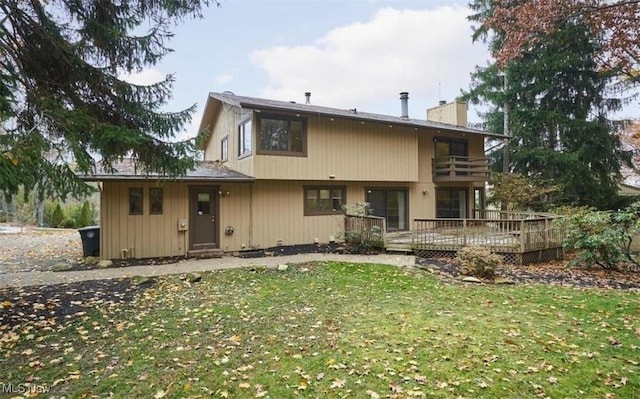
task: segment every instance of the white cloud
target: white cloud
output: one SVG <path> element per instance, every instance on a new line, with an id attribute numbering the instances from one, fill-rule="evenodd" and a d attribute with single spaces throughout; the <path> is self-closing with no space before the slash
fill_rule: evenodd
<path id="1" fill-rule="evenodd" d="M 161 81 L 165 79 L 166 75 L 154 68 L 149 68 L 141 71 L 137 73 L 127 74 L 120 74 L 119 78 L 133 84 L 140 85 L 150 85 Z"/>
<path id="2" fill-rule="evenodd" d="M 259 50 L 251 53 L 251 60 L 268 75 L 269 83 L 259 94 L 264 97 L 274 99 L 304 101 L 304 91 L 312 91 L 312 103 L 343 108 L 357 107 L 363 111 L 389 113 L 393 114 L 399 112 L 398 92 L 410 91 L 410 116 L 424 118 L 424 108 L 436 105 L 439 99 L 452 100 L 469 86 L 469 74 L 477 64 L 485 64 L 489 56 L 484 44 L 472 44 L 470 23 L 465 18 L 471 13 L 467 8 L 459 6 L 444 6 L 427 10 L 399 10 L 391 8 L 380 8 L 368 21 L 355 23 L 332 30 L 312 44 L 291 47 L 281 46 Z"/>

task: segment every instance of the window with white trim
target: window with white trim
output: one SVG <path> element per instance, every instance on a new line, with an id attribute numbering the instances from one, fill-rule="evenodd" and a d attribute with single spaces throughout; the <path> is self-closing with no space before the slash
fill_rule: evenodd
<path id="1" fill-rule="evenodd" d="M 222 162 L 226 162 L 228 159 L 228 136 L 226 136 L 221 139 L 221 158 L 220 158 Z"/>
<path id="2" fill-rule="evenodd" d="M 238 128 L 238 157 L 240 158 L 245 157 L 251 155 L 252 149 L 252 120 L 248 119 L 241 123 Z"/>

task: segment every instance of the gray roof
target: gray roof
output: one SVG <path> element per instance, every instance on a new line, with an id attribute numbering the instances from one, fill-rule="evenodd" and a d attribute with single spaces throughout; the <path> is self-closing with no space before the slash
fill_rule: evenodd
<path id="1" fill-rule="evenodd" d="M 230 92 L 219 93 L 211 92 L 209 96 L 222 102 L 243 108 L 265 110 L 292 112 L 303 114 L 345 118 L 356 120 L 392 124 L 420 128 L 442 129 L 456 132 L 476 134 L 498 138 L 506 138 L 501 134 L 491 133 L 479 130 L 443 123 L 419 119 L 403 118 L 399 116 L 394 116 L 362 112 L 355 109 L 342 109 L 292 102 L 280 101 L 249 97 L 236 95 Z"/>
<path id="2" fill-rule="evenodd" d="M 87 175 L 78 175 L 81 179 L 89 181 L 116 180 L 166 180 L 189 181 L 205 181 L 250 182 L 255 180 L 254 178 L 231 169 L 216 161 L 203 161 L 198 164 L 195 170 L 187 172 L 185 176 L 172 177 L 154 173 L 146 174 L 139 170 L 131 159 L 125 159 L 112 165 L 117 170 L 113 173 L 111 173 L 101 170 L 93 174 Z"/>

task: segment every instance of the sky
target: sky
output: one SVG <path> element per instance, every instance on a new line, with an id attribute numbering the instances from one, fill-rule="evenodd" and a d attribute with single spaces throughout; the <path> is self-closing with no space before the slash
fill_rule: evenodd
<path id="1" fill-rule="evenodd" d="M 311 92 L 311 104 L 391 115 L 400 115 L 399 92 L 409 91 L 409 117 L 426 119 L 426 109 L 437 105 L 439 100 L 452 101 L 469 87 L 471 73 L 476 65 L 486 65 L 490 57 L 486 46 L 480 42 L 473 45 L 471 24 L 466 18 L 470 13 L 466 1 L 406 0 L 387 1 L 371 0 L 221 0 L 221 7 L 213 6 L 205 10 L 202 19 L 184 21 L 171 30 L 175 35 L 168 46 L 175 50 L 156 65 L 127 78 L 133 82 L 148 84 L 159 80 L 169 73 L 175 75 L 174 96 L 166 108 L 173 111 L 197 104 L 197 111 L 183 136 L 194 136 L 209 92 L 231 91 L 236 94 L 277 100 L 305 102 L 304 92 Z M 470 109 L 469 120 L 479 121 L 474 110 Z"/>

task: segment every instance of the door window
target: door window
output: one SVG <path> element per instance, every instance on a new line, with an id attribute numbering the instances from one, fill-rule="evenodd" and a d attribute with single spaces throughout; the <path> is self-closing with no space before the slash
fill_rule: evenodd
<path id="1" fill-rule="evenodd" d="M 211 213 L 210 204 L 210 193 L 208 192 L 202 192 L 197 194 L 197 209 L 198 215 L 208 215 Z"/>

